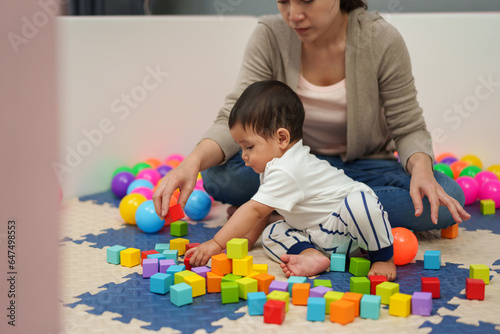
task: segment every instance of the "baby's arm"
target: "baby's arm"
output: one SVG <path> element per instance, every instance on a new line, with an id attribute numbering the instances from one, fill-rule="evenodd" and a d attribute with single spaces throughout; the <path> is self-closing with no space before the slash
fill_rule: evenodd
<path id="1" fill-rule="evenodd" d="M 234 238 L 241 238 L 247 235 L 249 231 L 275 209 L 273 208 L 258 202 L 251 200 L 240 207 L 239 207 L 218 233 L 214 237 L 213 239 L 206 242 L 195 248 L 188 250 L 185 255 L 187 257 L 191 256 L 190 264 L 194 267 L 206 265 L 206 264 L 212 256 L 220 253 L 225 249 L 227 242 Z"/>

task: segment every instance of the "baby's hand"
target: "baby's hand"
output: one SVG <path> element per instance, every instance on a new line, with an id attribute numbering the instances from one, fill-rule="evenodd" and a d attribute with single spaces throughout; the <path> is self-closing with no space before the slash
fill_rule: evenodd
<path id="1" fill-rule="evenodd" d="M 212 239 L 197 247 L 189 249 L 185 254 L 185 257 L 189 257 L 191 255 L 190 263 L 192 267 L 197 267 L 206 265 L 212 256 L 219 254 L 224 250 Z"/>

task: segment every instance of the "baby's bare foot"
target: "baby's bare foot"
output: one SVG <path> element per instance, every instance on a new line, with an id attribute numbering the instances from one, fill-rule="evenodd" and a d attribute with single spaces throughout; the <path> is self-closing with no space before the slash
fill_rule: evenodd
<path id="1" fill-rule="evenodd" d="M 396 278 L 396 267 L 394 263 L 393 258 L 391 258 L 391 259 L 385 262 L 374 262 L 372 265 L 368 274 L 368 276 L 375 275 L 385 276 L 386 277 L 388 281 L 394 281 Z"/>
<path id="2" fill-rule="evenodd" d="M 285 254 L 281 256 L 281 260 L 284 262 L 280 264 L 283 271 L 287 277 L 294 276 L 306 276 L 306 277 L 319 274 L 325 271 L 330 265 L 330 261 L 327 257 L 317 250 L 312 248 L 309 248 L 296 255 Z"/>

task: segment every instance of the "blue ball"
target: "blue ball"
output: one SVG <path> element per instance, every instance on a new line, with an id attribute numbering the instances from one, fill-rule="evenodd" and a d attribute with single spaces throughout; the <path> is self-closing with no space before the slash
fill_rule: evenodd
<path id="1" fill-rule="evenodd" d="M 156 213 L 154 207 L 153 200 L 147 200 L 139 205 L 136 211 L 135 218 L 138 228 L 147 233 L 156 233 L 165 225 L 165 221 L 160 219 Z"/>
<path id="2" fill-rule="evenodd" d="M 130 183 L 127 189 L 127 194 L 129 194 L 135 189 L 139 187 L 146 187 L 152 189 L 154 188 L 154 186 L 150 181 L 143 179 L 136 179 Z"/>
<path id="3" fill-rule="evenodd" d="M 208 194 L 201 190 L 194 190 L 190 196 L 184 208 L 184 211 L 187 216 L 193 220 L 201 220 L 205 218 L 208 214 L 211 208 L 212 203 L 210 198 Z"/>

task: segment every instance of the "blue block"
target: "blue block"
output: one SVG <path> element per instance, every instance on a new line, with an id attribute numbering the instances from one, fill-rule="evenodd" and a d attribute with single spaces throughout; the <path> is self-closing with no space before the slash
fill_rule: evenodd
<path id="1" fill-rule="evenodd" d="M 165 256 L 166 259 L 170 259 L 174 260 L 177 265 L 178 263 L 178 250 L 166 250 L 161 253 Z"/>
<path id="2" fill-rule="evenodd" d="M 331 261 L 330 270 L 333 271 L 341 272 L 345 272 L 346 262 L 346 256 L 347 255 L 343 254 L 332 253 L 331 256 Z"/>
<path id="3" fill-rule="evenodd" d="M 310 297 L 308 298 L 307 307 L 307 320 L 310 321 L 323 321 L 325 320 L 326 308 L 326 301 L 324 298 L 314 297 Z"/>
<path id="4" fill-rule="evenodd" d="M 365 294 L 362 298 L 360 304 L 360 317 L 362 318 L 375 319 L 375 320 L 379 319 L 380 314 L 381 302 L 381 296 L 377 295 L 371 295 Z"/>
<path id="5" fill-rule="evenodd" d="M 147 255 L 147 259 L 153 259 L 162 260 L 166 259 L 164 255 L 157 253 L 153 254 L 149 254 Z"/>
<path id="6" fill-rule="evenodd" d="M 431 250 L 427 250 L 424 254 L 424 269 L 440 269 L 441 267 L 441 251 Z"/>
<path id="7" fill-rule="evenodd" d="M 289 285 L 288 286 L 288 290 L 291 297 L 292 295 L 292 290 L 293 284 L 298 283 L 307 283 L 307 277 L 295 276 L 290 276 L 287 281 Z"/>
<path id="8" fill-rule="evenodd" d="M 193 302 L 192 291 L 192 287 L 189 285 L 185 283 L 180 283 L 178 284 L 172 285 L 170 288 L 170 299 L 173 304 L 179 307 L 185 305 L 190 304 Z"/>
<path id="9" fill-rule="evenodd" d="M 251 292 L 247 294 L 247 298 L 248 312 L 250 316 L 261 315 L 263 315 L 264 308 L 264 304 L 265 304 L 267 299 L 265 293 L 261 291 L 262 292 Z"/>
<path id="10" fill-rule="evenodd" d="M 109 247 L 107 250 L 107 262 L 113 264 L 120 264 L 120 253 L 121 251 L 126 249 L 127 248 L 119 245 L 114 245 L 116 246 Z"/>
<path id="11" fill-rule="evenodd" d="M 173 277 L 175 273 L 180 272 L 185 270 L 185 265 L 171 265 L 166 271 L 167 274 L 171 274 Z"/>
<path id="12" fill-rule="evenodd" d="M 170 287 L 172 284 L 172 275 L 168 274 L 161 273 L 157 273 L 153 275 L 152 275 L 150 279 L 150 292 L 156 293 L 159 294 L 165 294 L 170 291 Z"/>
<path id="13" fill-rule="evenodd" d="M 160 243 L 155 245 L 155 250 L 159 252 L 159 253 L 163 253 L 163 251 L 171 249 L 170 248 L 170 244 L 166 243 Z"/>

